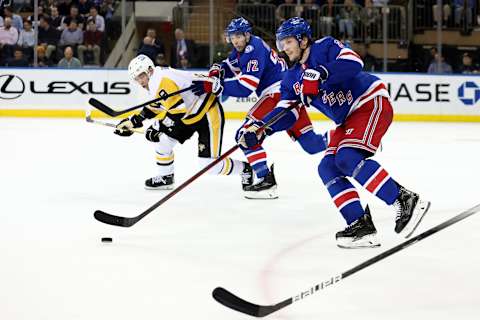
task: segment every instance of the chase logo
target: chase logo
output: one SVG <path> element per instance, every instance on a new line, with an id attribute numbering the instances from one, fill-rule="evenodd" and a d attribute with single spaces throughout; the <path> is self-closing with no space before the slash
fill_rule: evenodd
<path id="1" fill-rule="evenodd" d="M 470 106 L 475 105 L 480 99 L 480 89 L 478 85 L 474 82 L 470 81 L 468 81 L 464 83 L 458 88 L 458 96 L 459 98 L 465 105 Z"/>

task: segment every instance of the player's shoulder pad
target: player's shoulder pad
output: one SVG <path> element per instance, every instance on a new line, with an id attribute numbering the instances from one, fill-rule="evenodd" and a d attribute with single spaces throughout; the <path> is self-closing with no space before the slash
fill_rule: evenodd
<path id="1" fill-rule="evenodd" d="M 337 46 L 341 48 L 345 47 L 344 46 L 340 41 L 330 36 L 327 36 L 322 38 L 315 41 L 312 45 L 312 50 L 327 50 L 332 46 Z"/>
<path id="2" fill-rule="evenodd" d="M 244 53 L 245 56 L 255 56 L 259 55 L 263 51 L 265 51 L 265 47 L 262 40 L 259 37 L 252 35 L 250 40 L 248 44 L 245 48 Z"/>

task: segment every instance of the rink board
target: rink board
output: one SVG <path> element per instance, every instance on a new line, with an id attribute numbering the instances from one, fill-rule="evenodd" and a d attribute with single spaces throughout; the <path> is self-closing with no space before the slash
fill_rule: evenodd
<path id="1" fill-rule="evenodd" d="M 139 87 L 129 81 L 126 69 L 80 69 L 76 70 L 54 69 L 9 68 L 0 70 L 0 116 L 15 117 L 83 117 L 85 110 L 89 108 L 88 99 L 94 97 L 115 108 L 121 109 L 145 101 L 146 97 Z M 480 121 L 480 77 L 471 75 L 436 75 L 403 73 L 399 74 L 385 73 L 378 75 L 388 86 L 395 111 L 395 119 L 403 121 Z M 247 98 L 221 97 L 227 119 L 241 119 L 258 98 L 253 95 Z M 314 120 L 323 120 L 327 118 L 313 109 L 308 111 Z M 197 70 L 192 72 L 200 73 L 205 71 Z M 101 116 L 100 112 L 93 116 Z"/>

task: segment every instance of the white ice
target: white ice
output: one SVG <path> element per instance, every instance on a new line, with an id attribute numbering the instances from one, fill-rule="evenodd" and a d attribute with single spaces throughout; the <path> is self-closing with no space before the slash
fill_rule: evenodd
<path id="1" fill-rule="evenodd" d="M 239 177 L 203 176 L 133 227 L 125 229 L 106 225 L 94 220 L 93 213 L 98 208 L 117 215 L 134 216 L 165 196 L 166 191 L 148 191 L 143 189 L 143 181 L 156 173 L 153 146 L 140 135 L 124 138 L 113 135 L 110 129 L 77 120 L 14 119 L 2 118 L 0 122 L 0 320 L 182 319 L 237 320 L 251 318 L 228 309 L 213 300 L 211 293 L 216 286 L 223 286 L 244 298 L 263 304 L 278 302 L 345 271 L 403 241 L 393 230 L 395 212 L 374 197 L 362 192 L 363 202 L 370 204 L 382 245 L 379 249 L 343 250 L 336 247 L 333 234 L 344 227 L 344 221 L 334 207 L 317 174 L 317 167 L 322 155 L 310 156 L 306 154 L 284 134 L 277 134 L 265 142 L 269 157 L 275 160 L 280 199 L 271 201 L 253 201 L 242 198 Z M 308 298 L 271 315 L 268 319 L 357 319 L 480 319 L 480 216 L 480 212 Z M 395 179 L 432 201 L 432 207 L 415 234 L 434 226 L 480 203 L 478 182 L 480 177 L 480 125 L 447 123 L 394 123 L 384 140 L 383 151 L 376 156 Z M 196 138 L 176 148 L 176 181 L 181 182 L 196 172 Z M 226 121 L 224 150 L 232 146 L 234 132 L 241 122 Z M 330 123 L 320 122 L 314 124 L 318 132 L 328 128 Z M 113 236 L 113 244 L 101 244 L 100 237 Z"/>

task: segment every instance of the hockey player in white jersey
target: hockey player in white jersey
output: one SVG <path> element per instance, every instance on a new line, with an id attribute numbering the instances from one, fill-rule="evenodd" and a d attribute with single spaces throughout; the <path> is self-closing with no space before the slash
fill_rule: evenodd
<path id="1" fill-rule="evenodd" d="M 187 91 L 178 94 L 144 108 L 140 112 L 122 120 L 117 126 L 116 134 L 123 136 L 129 136 L 133 134 L 129 129 L 142 127 L 145 119 L 155 119 L 154 123 L 147 129 L 145 135 L 147 140 L 155 143 L 155 157 L 158 170 L 157 175 L 145 181 L 145 189 L 174 189 L 174 148 L 178 143 L 182 144 L 196 132 L 198 133 L 198 150 L 199 164 L 203 167 L 220 156 L 221 152 L 224 123 L 224 116 L 223 109 L 217 97 L 222 88 L 213 78 L 212 82 L 213 88 L 211 93 L 204 94 Z M 191 86 L 195 80 L 193 75 L 188 72 L 166 67 L 155 67 L 151 59 L 144 55 L 139 55 L 131 61 L 128 67 L 129 76 L 143 88 L 148 91 L 149 96 L 153 99 Z M 248 163 L 227 158 L 211 169 L 209 173 L 222 175 L 239 174 L 243 175 L 242 179 L 251 184 L 252 171 Z"/>

